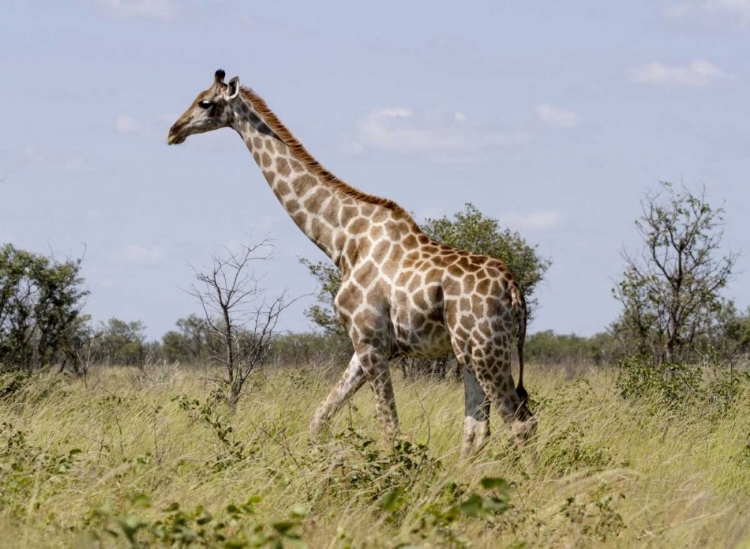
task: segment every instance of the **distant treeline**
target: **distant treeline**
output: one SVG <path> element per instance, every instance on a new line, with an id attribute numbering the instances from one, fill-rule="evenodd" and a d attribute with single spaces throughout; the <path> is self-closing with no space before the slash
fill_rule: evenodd
<path id="1" fill-rule="evenodd" d="M 52 366 L 84 373 L 93 364 L 142 366 L 157 362 L 225 365 L 230 384 L 237 371 L 249 372 L 257 366 L 308 366 L 342 368 L 352 355 L 350 343 L 332 308 L 342 277 L 332 263 L 301 260 L 320 285 L 315 304 L 305 312 L 317 332 L 296 334 L 274 332 L 283 307 L 283 296 L 270 299 L 271 309 L 243 309 L 242 299 L 255 300 L 263 293 L 253 282 L 250 265 L 268 256 L 255 253 L 264 243 L 244 247 L 245 253 L 214 261 L 213 272 L 196 273 L 201 291 L 193 294 L 203 306 L 206 315 L 184 317 L 158 341 L 147 341 L 144 323 L 113 318 L 96 326 L 83 311 L 88 292 L 80 274 L 81 259 L 60 260 L 21 250 L 10 244 L 0 245 L 0 370 L 32 370 Z M 527 362 L 548 365 L 573 364 L 616 365 L 635 357 L 651 369 L 671 372 L 677 364 L 696 364 L 706 360 L 726 362 L 750 351 L 750 310 L 742 311 L 721 293 L 733 278 L 738 253 L 721 254 L 725 210 L 709 205 L 704 190 L 697 194 L 664 182 L 656 192 L 647 192 L 641 202 L 643 213 L 634 223 L 643 242 L 640 251 L 623 253 L 624 270 L 611 294 L 623 306 L 617 318 L 600 333 L 587 337 L 545 331 L 529 334 L 524 348 Z M 535 289 L 552 263 L 522 237 L 468 204 L 451 218 L 429 219 L 422 224 L 423 231 L 436 241 L 503 260 L 526 295 L 531 319 L 538 303 Z M 397 362 L 404 375 L 458 376 L 461 370 L 453 357 L 434 360 L 406 359 Z"/>
<path id="2" fill-rule="evenodd" d="M 129 322 L 114 318 L 102 324 L 92 332 L 86 344 L 86 358 L 93 363 L 108 365 L 141 365 L 155 361 L 178 362 L 184 365 L 207 364 L 226 350 L 220 340 L 215 337 L 207 321 L 196 314 L 177 320 L 175 330 L 168 331 L 159 341 L 147 341 L 144 323 L 136 321 Z M 529 334 L 525 340 L 525 362 L 551 366 L 578 364 L 601 366 L 614 365 L 629 354 L 628 342 L 609 331 L 586 337 L 569 334 L 559 334 L 548 330 Z M 348 340 L 339 336 L 308 332 L 304 333 L 287 333 L 275 335 L 269 352 L 262 363 L 266 366 L 343 367 L 349 360 L 352 351 Z M 705 343 L 717 352 L 734 355 L 747 351 L 750 346 L 750 319 L 745 315 L 734 315 L 725 328 L 717 332 L 717 341 Z M 457 373 L 457 366 L 451 357 L 437 360 L 403 360 L 397 363 L 406 375 L 427 374 L 443 377 Z M 240 333 L 238 339 L 252 335 Z"/>
<path id="3" fill-rule="evenodd" d="M 203 364 L 225 351 L 221 341 L 214 337 L 206 320 L 195 314 L 176 321 L 176 329 L 168 332 L 158 341 L 146 341 L 145 326 L 142 322 L 128 322 L 114 318 L 103 324 L 93 334 L 91 342 L 91 359 L 97 363 L 117 365 L 139 365 L 147 361 L 179 362 L 183 364 Z M 615 336 L 606 333 L 598 334 L 591 337 L 557 334 L 552 331 L 542 331 L 527 336 L 524 354 L 527 362 L 551 365 L 558 364 L 582 363 L 594 365 L 607 365 L 617 360 L 621 354 Z M 352 352 L 348 339 L 336 336 L 309 332 L 277 334 L 271 346 L 271 350 L 264 361 L 265 365 L 290 366 L 294 365 L 315 366 L 329 366 L 346 365 Z M 451 370 L 450 359 L 446 358 L 434 361 L 407 361 L 409 368 L 421 365 L 422 369 L 440 375 L 444 369 Z M 250 337 L 250 334 L 239 334 L 239 338 Z"/>

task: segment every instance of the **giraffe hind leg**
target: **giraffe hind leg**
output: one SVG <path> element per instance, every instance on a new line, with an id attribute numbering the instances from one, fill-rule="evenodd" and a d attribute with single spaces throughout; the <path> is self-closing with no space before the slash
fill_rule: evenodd
<path id="1" fill-rule="evenodd" d="M 536 433 L 537 419 L 529 410 L 526 402 L 515 388 L 510 365 L 510 353 L 499 350 L 485 354 L 475 353 L 474 360 L 476 377 L 479 384 L 486 394 L 490 401 L 497 409 L 505 423 L 509 425 L 516 440 L 519 444 L 523 444 Z"/>
<path id="2" fill-rule="evenodd" d="M 464 436 L 461 451 L 461 457 L 466 458 L 474 452 L 479 450 L 485 443 L 490 433 L 489 417 L 490 409 L 490 402 L 482 388 L 479 384 L 475 375 L 467 366 L 463 371 L 465 395 L 465 407 Z"/>

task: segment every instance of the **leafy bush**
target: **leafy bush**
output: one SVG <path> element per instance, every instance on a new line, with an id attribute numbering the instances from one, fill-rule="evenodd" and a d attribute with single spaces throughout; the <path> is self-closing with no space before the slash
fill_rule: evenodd
<path id="1" fill-rule="evenodd" d="M 652 399 L 663 408 L 674 409 L 696 404 L 703 404 L 715 413 L 726 413 L 750 378 L 749 373 L 737 371 L 730 364 L 709 360 L 701 364 L 688 364 L 681 362 L 660 365 L 654 364 L 650 358 L 635 356 L 619 361 L 619 371 L 615 384 L 622 397 L 628 400 L 641 400 Z"/>
<path id="2" fill-rule="evenodd" d="M 81 450 L 74 448 L 63 454 L 49 452 L 28 443 L 26 432 L 15 428 L 12 424 L 5 422 L 0 425 L 0 509 L 7 509 L 13 517 L 20 518 L 40 508 L 46 498 L 64 488 L 64 478 L 77 462 Z"/>
<path id="3" fill-rule="evenodd" d="M 479 520 L 486 526 L 496 525 L 499 517 L 509 510 L 510 486 L 503 478 L 483 477 L 480 482 L 480 486 L 486 493 L 482 495 L 475 492 L 469 492 L 467 488 L 454 482 L 444 484 L 435 500 L 415 510 L 416 519 L 409 532 L 424 540 L 436 533 L 442 541 L 452 547 L 471 547 L 470 541 L 462 535 L 458 525 L 461 520 Z M 404 507 L 405 501 L 402 492 L 393 492 L 386 495 L 382 503 L 383 508 L 390 513 L 396 513 Z"/>
<path id="4" fill-rule="evenodd" d="M 294 506 L 288 519 L 267 522 L 258 521 L 255 506 L 260 500 L 256 497 L 250 497 L 242 504 L 228 504 L 221 516 L 214 516 L 201 505 L 188 512 L 181 510 L 179 503 L 175 502 L 161 510 L 161 516 L 157 520 L 149 521 L 133 510 L 120 514 L 115 513 L 109 504 L 93 510 L 90 523 L 98 527 L 91 530 L 91 538 L 102 542 L 105 536 L 126 541 L 131 548 L 148 547 L 153 545 L 180 548 L 195 546 L 210 547 L 219 546 L 234 549 L 266 547 L 306 547 L 298 531 L 308 511 L 304 506 Z M 150 501 L 146 495 L 141 494 L 132 500 L 132 506 L 143 510 L 150 508 Z"/>
<path id="5" fill-rule="evenodd" d="M 575 496 L 568 497 L 562 509 L 562 513 L 567 517 L 572 525 L 576 526 L 582 535 L 601 543 L 612 537 L 619 535 L 626 526 L 622 517 L 614 508 L 614 503 L 619 499 L 626 498 L 622 493 L 615 496 L 607 494 L 607 485 L 603 484 L 589 501 L 578 501 Z"/>
<path id="6" fill-rule="evenodd" d="M 203 404 L 197 399 L 190 399 L 184 395 L 171 399 L 177 402 L 180 409 L 185 410 L 193 421 L 202 424 L 214 434 L 217 443 L 214 459 L 208 463 L 211 472 L 217 472 L 228 468 L 247 459 L 257 451 L 257 447 L 253 446 L 249 447 L 244 443 L 236 439 L 233 427 L 228 422 L 227 418 L 215 412 L 213 406 L 207 402 Z"/>
<path id="7" fill-rule="evenodd" d="M 622 360 L 617 364 L 620 370 L 615 384 L 622 397 L 629 400 L 643 400 L 649 398 L 656 398 L 661 405 L 671 408 L 682 405 L 693 399 L 701 400 L 703 390 L 702 386 L 703 376 L 700 368 L 679 363 L 659 366 L 654 364 L 650 358 L 634 356 Z"/>
<path id="8" fill-rule="evenodd" d="M 382 450 L 379 443 L 352 428 L 348 428 L 345 432 L 336 435 L 340 450 L 332 460 L 327 447 L 322 449 L 322 465 L 330 472 L 321 495 L 327 495 L 334 498 L 352 498 L 370 502 L 378 500 L 387 493 L 400 490 L 408 490 L 419 479 L 432 478 L 442 466 L 440 461 L 429 456 L 429 450 L 425 445 L 412 443 L 404 440 L 397 440 L 389 451 Z"/>
<path id="9" fill-rule="evenodd" d="M 546 443 L 540 457 L 540 465 L 552 470 L 558 475 L 565 475 L 577 470 L 584 469 L 601 470 L 610 464 L 612 458 L 607 447 L 586 443 L 584 439 L 584 430 L 576 421 L 567 427 L 557 430 Z"/>
<path id="10" fill-rule="evenodd" d="M 11 398 L 16 395 L 29 383 L 31 376 L 28 371 L 18 371 L 16 372 L 11 372 L 0 375 L 0 400 Z"/>

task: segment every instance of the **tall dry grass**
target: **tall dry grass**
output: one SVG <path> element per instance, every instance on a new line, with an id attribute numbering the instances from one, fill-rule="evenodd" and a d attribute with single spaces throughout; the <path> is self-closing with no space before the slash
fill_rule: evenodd
<path id="1" fill-rule="evenodd" d="M 187 515 L 200 504 L 214 517 L 202 519 L 207 528 L 223 521 L 225 536 L 247 541 L 273 543 L 279 530 L 299 533 L 308 547 L 445 547 L 471 544 L 476 547 L 750 547 L 750 393 L 746 389 L 729 411 L 719 414 L 695 405 L 665 411 L 646 396 L 638 403 L 621 400 L 608 370 L 575 371 L 531 367 L 528 374 L 529 389 L 540 410 L 539 437 L 521 452 L 512 445 L 504 425 L 494 416 L 492 441 L 474 461 L 462 462 L 458 456 L 463 416 L 463 389 L 458 383 L 396 380 L 396 396 L 404 438 L 412 443 L 392 452 L 380 442 L 371 392 L 365 387 L 337 417 L 330 441 L 314 448 L 308 444 L 307 426 L 313 411 L 334 382 L 307 370 L 285 369 L 254 374 L 235 415 L 229 418 L 225 405 L 212 399 L 213 386 L 200 371 L 162 368 L 144 372 L 121 368 L 94 371 L 86 382 L 47 375 L 30 379 L 0 402 L 0 545 L 7 547 L 64 547 L 129 546 L 124 530 L 142 528 L 133 538 L 152 544 L 176 542 L 180 520 L 194 533 L 204 527 Z M 465 505 L 472 493 L 493 504 L 476 517 Z M 257 495 L 252 512 L 227 514 L 227 504 L 244 502 Z M 507 493 L 480 481 L 486 477 L 506 479 Z M 178 520 L 165 509 L 176 501 L 187 514 Z"/>

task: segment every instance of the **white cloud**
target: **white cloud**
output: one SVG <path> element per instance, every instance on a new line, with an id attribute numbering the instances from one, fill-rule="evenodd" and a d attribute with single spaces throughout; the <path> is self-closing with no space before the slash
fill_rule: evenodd
<path id="1" fill-rule="evenodd" d="M 156 245 L 146 246 L 132 244 L 124 247 L 113 255 L 113 259 L 119 263 L 125 263 L 145 265 L 154 265 L 160 262 L 165 256 L 165 249 L 161 246 Z"/>
<path id="2" fill-rule="evenodd" d="M 696 60 L 686 65 L 667 65 L 657 62 L 651 63 L 633 70 L 630 75 L 631 79 L 637 82 L 671 87 L 678 86 L 687 86 L 698 87 L 707 86 L 715 81 L 727 77 L 726 73 L 710 62 L 703 60 Z"/>
<path id="3" fill-rule="evenodd" d="M 443 209 L 438 207 L 425 207 L 415 212 L 415 216 L 418 222 L 423 222 L 429 219 L 438 219 L 442 218 L 445 214 Z"/>
<path id="4" fill-rule="evenodd" d="M 744 28 L 750 27 L 750 0 L 687 0 L 674 3 L 667 8 L 662 12 L 666 18 L 679 20 L 696 19 L 721 18 L 729 19 L 734 23 Z"/>
<path id="5" fill-rule="evenodd" d="M 502 225 L 506 225 L 515 230 L 545 230 L 554 227 L 560 222 L 562 217 L 560 211 L 550 210 L 536 210 L 526 214 L 515 214 L 499 217 L 499 221 Z"/>
<path id="6" fill-rule="evenodd" d="M 94 208 L 90 208 L 86 211 L 85 215 L 86 219 L 94 221 L 101 219 L 102 217 L 101 213 L 96 209 Z"/>
<path id="7" fill-rule="evenodd" d="M 364 148 L 362 144 L 355 139 L 347 138 L 341 141 L 339 148 L 343 153 L 358 156 L 364 154 Z"/>
<path id="8" fill-rule="evenodd" d="M 172 5 L 170 0 L 97 0 L 98 4 L 113 17 L 120 18 L 164 19 L 170 18 L 173 14 Z"/>
<path id="9" fill-rule="evenodd" d="M 536 105 L 535 111 L 539 120 L 550 126 L 560 128 L 573 128 L 579 125 L 579 116 L 576 112 L 556 107 L 548 103 Z"/>
<path id="10" fill-rule="evenodd" d="M 109 278 L 103 278 L 105 279 L 101 279 L 98 283 L 98 286 L 104 289 L 112 289 L 116 287 L 117 283 L 113 280 Z"/>
<path id="11" fill-rule="evenodd" d="M 73 174 L 81 174 L 92 173 L 96 171 L 94 166 L 91 162 L 80 156 L 73 156 L 64 161 L 61 167 L 62 171 Z"/>
<path id="12" fill-rule="evenodd" d="M 136 119 L 130 116 L 126 115 L 119 115 L 116 121 L 115 127 L 117 131 L 125 133 L 134 132 L 140 130 L 140 125 Z"/>
<path id="13" fill-rule="evenodd" d="M 426 114 L 420 115 L 408 109 L 402 108 L 387 108 L 368 113 L 358 124 L 358 144 L 387 150 L 411 152 L 466 154 L 489 148 L 522 142 L 528 140 L 528 134 L 521 132 L 500 132 L 470 125 L 463 113 L 451 113 L 447 115 Z"/>
<path id="14" fill-rule="evenodd" d="M 471 149 L 471 145 L 464 137 L 444 129 L 421 127 L 415 119 L 412 111 L 401 108 L 394 109 L 383 109 L 369 113 L 360 123 L 359 130 L 360 139 L 364 142 L 384 149 L 399 150 L 424 151 L 467 151 Z"/>
<path id="15" fill-rule="evenodd" d="M 38 150 L 33 144 L 29 144 L 23 150 L 23 156 L 25 160 L 36 168 L 76 175 L 94 173 L 97 169 L 97 164 L 96 159 L 89 154 L 76 151 L 47 150 L 43 151 Z"/>
<path id="16" fill-rule="evenodd" d="M 31 160 L 40 160 L 41 156 L 33 145 L 29 144 L 24 149 L 24 155 L 26 159 Z"/>

